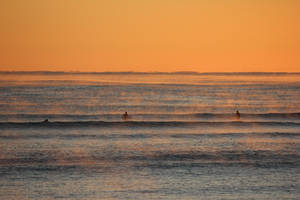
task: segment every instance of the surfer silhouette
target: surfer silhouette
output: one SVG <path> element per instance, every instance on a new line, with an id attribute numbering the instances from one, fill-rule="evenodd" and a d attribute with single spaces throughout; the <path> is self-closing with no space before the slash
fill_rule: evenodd
<path id="1" fill-rule="evenodd" d="M 127 112 L 125 112 L 122 116 L 123 121 L 124 120 L 127 120 L 128 118 L 129 117 Z"/>
<path id="2" fill-rule="evenodd" d="M 240 119 L 240 114 L 238 110 L 236 112 L 236 118 L 239 119 Z"/>
<path id="3" fill-rule="evenodd" d="M 50 120 L 46 119 L 42 122 L 44 123 L 48 123 L 49 121 Z"/>

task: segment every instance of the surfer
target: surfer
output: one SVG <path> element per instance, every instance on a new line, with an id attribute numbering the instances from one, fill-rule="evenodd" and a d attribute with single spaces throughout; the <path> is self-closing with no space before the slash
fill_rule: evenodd
<path id="1" fill-rule="evenodd" d="M 122 116 L 123 121 L 124 120 L 127 120 L 128 118 L 129 117 L 127 112 L 125 112 Z"/>
<path id="2" fill-rule="evenodd" d="M 49 121 L 50 120 L 46 119 L 42 122 L 44 123 L 48 123 Z"/>
<path id="3" fill-rule="evenodd" d="M 240 119 L 240 114 L 238 110 L 236 112 L 236 118 L 239 119 Z"/>

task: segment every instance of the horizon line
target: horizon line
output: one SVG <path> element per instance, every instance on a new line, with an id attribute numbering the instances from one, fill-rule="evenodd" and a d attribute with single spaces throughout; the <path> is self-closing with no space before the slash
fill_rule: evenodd
<path id="1" fill-rule="evenodd" d="M 192 75 L 219 75 L 223 74 L 230 75 L 235 75 L 239 74 L 244 75 L 262 75 L 267 74 L 272 75 L 299 74 L 300 74 L 300 70 L 299 72 L 290 72 L 272 71 L 260 72 L 258 71 L 240 72 L 209 72 L 185 71 L 166 71 L 168 72 L 162 71 L 68 71 L 36 70 L 30 70 L 26 71 L 22 70 L 0 70 L 0 74 L 23 74 L 42 75 L 53 74 L 57 75 L 70 74 L 75 74 L 73 75 L 80 74 L 96 74 L 100 75 L 111 74 L 127 74 L 144 75 L 142 74 L 157 75 L 162 74 L 169 75 L 175 74 Z"/>

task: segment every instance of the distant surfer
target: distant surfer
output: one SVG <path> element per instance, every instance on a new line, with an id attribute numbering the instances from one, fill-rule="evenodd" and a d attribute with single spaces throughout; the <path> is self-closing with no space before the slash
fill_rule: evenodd
<path id="1" fill-rule="evenodd" d="M 129 117 L 127 112 L 125 112 L 122 116 L 123 121 L 124 120 L 128 120 Z"/>
<path id="2" fill-rule="evenodd" d="M 50 120 L 46 119 L 42 122 L 44 123 L 48 123 L 49 121 Z"/>
<path id="3" fill-rule="evenodd" d="M 236 118 L 239 119 L 240 119 L 240 114 L 238 110 L 236 112 Z"/>

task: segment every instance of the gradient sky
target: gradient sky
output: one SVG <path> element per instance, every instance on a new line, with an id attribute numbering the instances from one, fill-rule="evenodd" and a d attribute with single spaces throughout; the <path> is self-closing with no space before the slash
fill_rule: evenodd
<path id="1" fill-rule="evenodd" d="M 0 0 L 0 70 L 41 70 L 78 71 L 197 71 L 201 72 L 254 71 L 300 71 L 300 0 L 294 0 Z"/>

